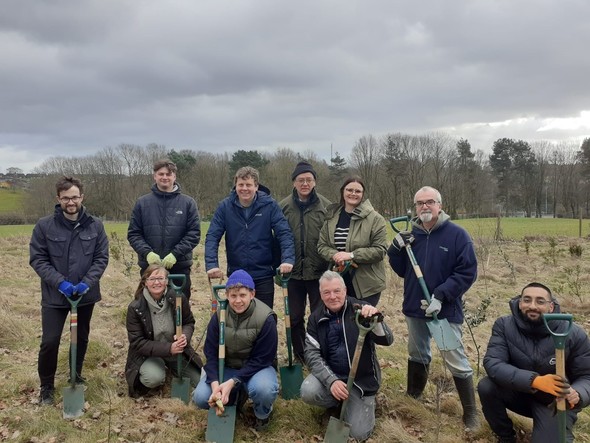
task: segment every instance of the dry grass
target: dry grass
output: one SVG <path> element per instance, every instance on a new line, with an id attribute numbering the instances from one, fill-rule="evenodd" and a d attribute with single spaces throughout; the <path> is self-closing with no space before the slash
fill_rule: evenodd
<path id="1" fill-rule="evenodd" d="M 36 366 L 40 334 L 39 279 L 28 264 L 28 236 L 18 236 L 0 239 L 3 262 L 0 302 L 0 441 L 45 442 L 154 442 L 158 441 L 185 442 L 204 441 L 207 413 L 169 398 L 169 387 L 149 398 L 134 401 L 126 396 L 127 389 L 123 375 L 127 345 L 124 316 L 137 282 L 138 269 L 133 267 L 129 276 L 124 275 L 126 267 L 123 261 L 112 260 L 102 281 L 103 300 L 96 308 L 92 324 L 91 339 L 84 374 L 90 380 L 86 396 L 88 410 L 82 418 L 74 421 L 63 421 L 61 405 L 41 408 L 37 403 L 39 390 Z M 574 314 L 577 322 L 589 328 L 590 299 L 586 299 L 590 284 L 589 240 L 577 240 L 583 248 L 582 258 L 572 257 L 568 251 L 569 239 L 560 239 L 553 249 L 546 239 L 531 240 L 499 243 L 483 240 L 476 241 L 479 264 L 479 279 L 466 297 L 466 311 L 474 314 L 485 298 L 492 300 L 481 324 L 473 328 L 474 340 L 465 327 L 465 345 L 474 369 L 478 366 L 477 350 L 482 360 L 494 318 L 508 313 L 507 301 L 527 282 L 539 279 L 554 288 L 562 303 L 563 310 Z M 402 282 L 390 272 L 387 291 L 382 296 L 381 306 L 396 337 L 394 346 L 379 350 L 384 380 L 378 399 L 378 418 L 372 442 L 493 442 L 487 425 L 476 435 L 466 435 L 461 424 L 461 408 L 449 374 L 435 351 L 431 377 L 423 400 L 417 401 L 405 396 L 407 330 L 401 310 Z M 240 418 L 236 427 L 236 442 L 321 442 L 324 431 L 319 422 L 320 411 L 295 400 L 287 401 L 278 399 L 270 428 L 260 435 Z M 209 290 L 204 272 L 198 265 L 193 270 L 193 294 L 191 303 L 197 322 L 193 345 L 200 339 L 210 313 Z M 66 325 L 63 337 L 57 376 L 58 400 L 68 377 L 67 357 L 69 338 Z M 576 429 L 577 441 L 590 441 L 590 418 L 585 410 L 580 416 Z M 515 423 L 526 442 L 531 420 L 516 418 Z M 282 317 L 282 300 L 278 289 L 274 308 Z M 202 258 L 204 248 L 200 244 L 194 254 Z M 284 343 L 280 343 L 281 363 L 285 357 Z M 284 330 L 280 320 L 279 331 Z"/>

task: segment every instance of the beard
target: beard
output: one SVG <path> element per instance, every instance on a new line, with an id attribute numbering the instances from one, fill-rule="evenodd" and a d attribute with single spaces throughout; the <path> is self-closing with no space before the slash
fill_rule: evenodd
<path id="1" fill-rule="evenodd" d="M 422 212 L 419 217 L 419 218 L 423 223 L 427 223 L 431 222 L 433 217 L 431 212 Z"/>

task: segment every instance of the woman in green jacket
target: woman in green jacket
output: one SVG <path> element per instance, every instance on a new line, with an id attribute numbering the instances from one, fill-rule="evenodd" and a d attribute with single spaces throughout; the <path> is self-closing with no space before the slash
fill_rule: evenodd
<path id="1" fill-rule="evenodd" d="M 376 306 L 379 300 L 381 293 L 386 288 L 385 266 L 383 261 L 387 250 L 386 224 L 384 218 L 376 212 L 365 195 L 365 187 L 361 178 L 354 176 L 346 179 L 340 190 L 341 197 L 339 203 L 328 206 L 326 220 L 321 231 L 318 246 L 318 251 L 323 258 L 332 262 L 337 269 L 344 271 L 343 276 L 347 289 L 347 294 Z M 347 268 L 346 263 L 351 263 Z"/>

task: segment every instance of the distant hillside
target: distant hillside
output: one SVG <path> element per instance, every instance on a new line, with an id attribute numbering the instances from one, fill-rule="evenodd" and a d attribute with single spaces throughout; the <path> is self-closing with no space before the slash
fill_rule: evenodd
<path id="1" fill-rule="evenodd" d="M 21 213 L 23 209 L 23 200 L 25 196 L 25 191 L 21 188 L 16 188 L 10 189 L 0 188 L 0 213 Z"/>

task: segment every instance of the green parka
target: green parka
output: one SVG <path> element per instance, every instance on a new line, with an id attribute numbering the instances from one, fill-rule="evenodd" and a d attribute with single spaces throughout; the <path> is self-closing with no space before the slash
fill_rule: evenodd
<path id="1" fill-rule="evenodd" d="M 354 254 L 354 261 L 358 266 L 354 272 L 352 281 L 357 298 L 364 298 L 382 292 L 386 287 L 385 265 L 383 260 L 386 254 L 388 245 L 386 233 L 386 224 L 384 219 L 372 206 L 369 200 L 365 200 L 354 209 L 351 218 L 349 233 L 346 244 L 346 251 Z M 334 235 L 340 212 L 344 208 L 340 203 L 329 205 L 326 221 L 321 231 L 318 246 L 319 253 L 325 260 L 331 260 L 336 251 L 334 239 Z"/>
<path id="2" fill-rule="evenodd" d="M 304 210 L 301 210 L 297 201 L 297 195 L 294 188 L 292 195 L 283 199 L 279 204 L 293 232 L 296 258 L 294 266 L 292 271 L 291 278 L 298 280 L 315 280 L 320 278 L 324 271 L 328 269 L 328 262 L 322 258 L 318 252 L 317 246 L 319 239 L 320 231 L 325 221 L 328 207 L 331 203 L 328 199 L 312 190 L 309 204 L 304 206 Z"/>

